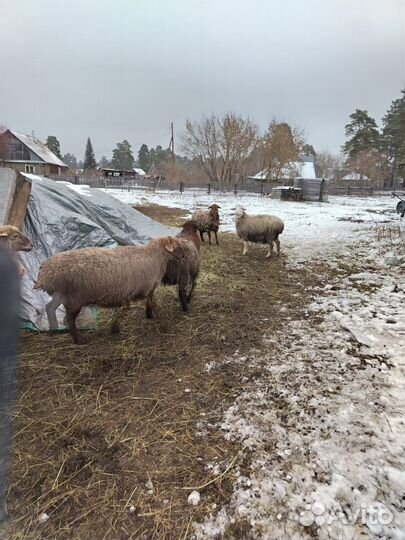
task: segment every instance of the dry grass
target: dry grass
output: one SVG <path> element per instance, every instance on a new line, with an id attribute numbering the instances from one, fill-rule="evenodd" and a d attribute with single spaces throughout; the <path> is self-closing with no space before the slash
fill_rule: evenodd
<path id="1" fill-rule="evenodd" d="M 202 247 L 202 270 L 190 313 L 182 314 L 174 288 L 160 288 L 157 295 L 159 318 L 153 321 L 145 320 L 143 305 L 134 305 L 126 315 L 121 336 L 108 335 L 108 312 L 103 313 L 99 331 L 92 335 L 90 344 L 80 347 L 72 345 L 67 335 L 48 336 L 24 333 L 20 345 L 18 402 L 15 411 L 15 439 L 12 484 L 8 498 L 8 509 L 12 517 L 8 540 L 77 539 L 84 540 L 151 539 L 168 540 L 190 538 L 192 521 L 208 514 L 214 502 L 219 506 L 230 497 L 234 465 L 243 461 L 241 449 L 225 441 L 216 425 L 222 411 L 243 389 L 243 368 L 223 364 L 223 368 L 207 375 L 204 365 L 213 360 L 220 361 L 229 355 L 263 348 L 262 336 L 301 316 L 310 296 L 311 287 L 320 283 L 325 269 L 312 267 L 289 272 L 283 259 L 264 260 L 264 250 L 253 248 L 248 257 L 242 257 L 240 242 L 232 235 L 220 235 L 221 247 Z M 178 224 L 183 211 L 149 207 L 144 212 L 169 224 Z M 204 464 L 213 461 L 225 462 L 227 466 L 217 478 L 205 469 Z M 200 488 L 202 503 L 196 507 L 186 504 L 191 488 Z M 205 436 L 199 436 L 196 424 L 203 417 L 212 427 Z M 50 517 L 45 523 L 39 523 L 38 518 L 45 511 Z"/>
<path id="2" fill-rule="evenodd" d="M 390 222 L 388 223 L 374 222 L 375 236 L 378 242 L 380 249 L 380 253 L 382 254 L 388 251 L 394 251 L 400 256 L 405 254 L 405 230 L 402 223 L 400 224 Z"/>

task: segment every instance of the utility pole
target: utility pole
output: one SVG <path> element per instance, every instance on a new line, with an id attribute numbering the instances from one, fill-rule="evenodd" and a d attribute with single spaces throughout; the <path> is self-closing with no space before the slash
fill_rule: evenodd
<path id="1" fill-rule="evenodd" d="M 175 177 L 175 153 L 174 148 L 175 150 L 174 141 L 174 131 L 173 122 L 171 122 L 171 137 L 169 145 L 169 150 L 171 154 L 172 169 L 173 173 L 173 177 Z"/>

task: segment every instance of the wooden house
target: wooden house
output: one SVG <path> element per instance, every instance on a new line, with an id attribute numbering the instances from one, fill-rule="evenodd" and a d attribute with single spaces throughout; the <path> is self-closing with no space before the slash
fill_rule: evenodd
<path id="1" fill-rule="evenodd" d="M 59 158 L 45 145 L 34 136 L 29 136 L 9 129 L 0 134 L 0 167 L 8 167 L 20 172 L 36 174 L 42 176 L 64 176 L 68 174 L 68 168 L 64 162 Z"/>

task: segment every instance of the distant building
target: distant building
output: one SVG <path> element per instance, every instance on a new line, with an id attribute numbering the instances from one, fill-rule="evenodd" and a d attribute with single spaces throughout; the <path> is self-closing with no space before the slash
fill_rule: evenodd
<path id="1" fill-rule="evenodd" d="M 126 169 L 106 168 L 99 169 L 102 171 L 104 177 L 109 178 L 114 177 L 112 178 L 125 177 L 132 177 L 138 179 L 143 178 L 146 174 L 144 170 L 140 168 L 135 168 L 127 170 Z"/>
<path id="2" fill-rule="evenodd" d="M 65 163 L 59 158 L 45 145 L 35 137 L 22 134 L 12 130 L 7 130 L 0 135 L 0 166 L 9 167 L 21 172 L 37 174 L 43 176 L 63 176 L 67 174 L 69 169 Z"/>
<path id="3" fill-rule="evenodd" d="M 125 176 L 125 177 L 129 176 L 130 177 L 135 177 L 136 174 L 134 170 L 119 169 L 111 168 L 101 168 L 104 177 L 109 178 L 110 177 L 116 178 Z"/>
<path id="4" fill-rule="evenodd" d="M 345 181 L 369 181 L 369 179 L 366 175 L 355 172 L 351 172 L 342 177 L 342 180 Z"/>
<path id="5" fill-rule="evenodd" d="M 290 162 L 280 173 L 277 178 L 271 177 L 267 168 L 260 171 L 255 175 L 248 178 L 261 181 L 279 181 L 297 178 L 316 179 L 314 156 L 310 155 L 301 155 L 299 161 Z"/>

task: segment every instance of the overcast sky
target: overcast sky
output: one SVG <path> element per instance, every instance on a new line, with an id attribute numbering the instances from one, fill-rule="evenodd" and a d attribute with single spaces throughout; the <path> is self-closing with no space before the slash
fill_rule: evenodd
<path id="1" fill-rule="evenodd" d="M 17 0 L 0 0 L 0 124 L 45 139 L 51 133 L 61 141 L 62 153 L 72 152 L 82 159 L 87 136 L 91 137 L 97 158 L 104 154 L 109 158 L 117 141 L 128 139 L 136 152 L 142 143 L 168 145 L 170 121 L 174 121 L 176 138 L 180 136 L 186 119 L 198 119 L 204 114 L 234 111 L 251 117 L 264 129 L 273 117 L 304 129 L 308 139 L 316 148 L 337 151 L 344 140 L 344 127 L 355 108 L 366 109 L 379 122 L 392 101 L 405 86 L 405 0 Z"/>

